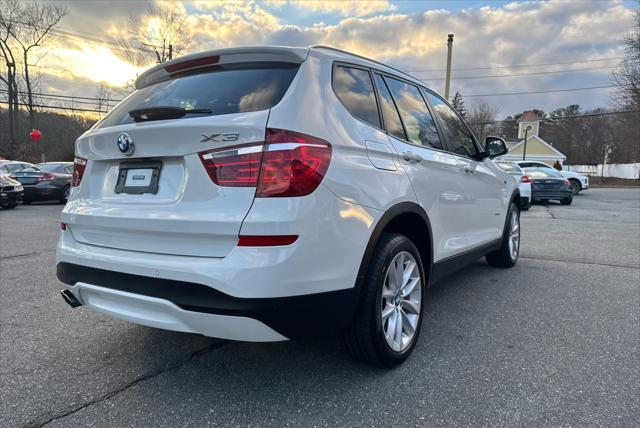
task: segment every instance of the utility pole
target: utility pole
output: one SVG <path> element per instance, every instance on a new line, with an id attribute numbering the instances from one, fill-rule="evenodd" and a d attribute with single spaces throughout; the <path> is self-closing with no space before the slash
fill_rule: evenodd
<path id="1" fill-rule="evenodd" d="M 448 34 L 447 47 L 448 47 L 447 56 L 446 82 L 445 83 L 445 99 L 448 100 L 449 98 L 450 81 L 451 75 L 452 50 L 454 34 Z"/>
<path id="2" fill-rule="evenodd" d="M 522 161 L 526 160 L 526 153 L 527 145 L 528 131 L 532 129 L 531 125 L 527 125 L 526 129 L 525 127 L 524 145 L 523 152 L 523 156 Z"/>
<path id="3" fill-rule="evenodd" d="M 169 44 L 168 49 L 168 59 L 171 60 L 172 60 L 173 52 L 173 48 L 172 44 Z"/>

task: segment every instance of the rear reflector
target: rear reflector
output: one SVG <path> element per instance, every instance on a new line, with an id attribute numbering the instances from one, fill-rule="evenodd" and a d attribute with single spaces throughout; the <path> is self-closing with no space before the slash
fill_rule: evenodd
<path id="1" fill-rule="evenodd" d="M 60 224 L 60 229 L 61 231 L 65 231 L 67 228 L 67 227 L 66 223 L 62 222 Z"/>
<path id="2" fill-rule="evenodd" d="M 296 235 L 241 235 L 239 238 L 238 246 L 253 247 L 278 246 L 284 246 L 293 244 L 297 240 L 298 236 Z"/>
<path id="3" fill-rule="evenodd" d="M 525 175 L 521 177 L 521 182 L 524 183 L 531 183 L 532 181 L 532 179 L 527 175 Z"/>
<path id="4" fill-rule="evenodd" d="M 169 73 L 173 73 L 199 67 L 215 64 L 219 62 L 219 55 L 214 55 L 216 56 L 212 56 L 189 60 L 168 65 L 163 68 Z"/>
<path id="5" fill-rule="evenodd" d="M 321 182 L 329 166 L 331 158 L 331 147 L 329 143 L 318 138 L 295 132 L 278 129 L 267 129 L 265 150 L 262 161 L 256 197 L 291 197 L 304 196 L 313 192 Z"/>
<path id="6" fill-rule="evenodd" d="M 79 157 L 75 157 L 74 162 L 74 166 L 73 173 L 71 181 L 71 187 L 75 187 L 79 186 L 83 176 L 86 166 L 87 160 Z"/>
<path id="7" fill-rule="evenodd" d="M 293 197 L 309 195 L 318 187 L 327 171 L 331 158 L 331 145 L 326 141 L 307 135 L 291 131 L 276 129 L 266 129 L 266 143 L 252 143 L 200 152 L 199 156 L 211 180 L 218 186 L 239 187 L 256 187 L 256 197 Z"/>

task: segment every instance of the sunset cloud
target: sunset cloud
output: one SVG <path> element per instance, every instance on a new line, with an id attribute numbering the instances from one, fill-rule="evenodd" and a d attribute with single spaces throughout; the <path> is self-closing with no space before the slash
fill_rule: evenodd
<path id="1" fill-rule="evenodd" d="M 548 2 L 492 3 L 483 7 L 428 10 L 430 3 L 417 2 L 257 1 L 188 1 L 174 4 L 187 12 L 189 28 L 196 36 L 191 51 L 237 46 L 272 44 L 302 46 L 321 44 L 333 46 L 373 58 L 412 72 L 438 91 L 442 91 L 444 74 L 441 70 L 445 63 L 447 33 L 455 33 L 453 65 L 454 69 L 453 92 L 459 90 L 463 95 L 486 94 L 609 84 L 609 77 L 617 60 L 589 63 L 590 59 L 617 58 L 623 54 L 622 40 L 625 32 L 631 27 L 633 10 L 630 5 L 621 1 L 601 2 L 570 2 L 554 0 Z M 103 20 L 96 20 L 89 10 L 104 10 L 105 2 L 93 2 L 95 9 L 83 4 L 79 9 L 74 2 L 71 6 L 72 14 L 63 21 L 64 27 L 70 30 L 107 34 L 115 28 L 121 28 L 131 13 L 143 13 L 145 2 L 111 2 Z M 601 91 L 531 96 L 525 100 L 547 110 L 573 101 L 590 106 L 606 103 L 606 94 Z M 524 105 L 522 97 L 487 98 L 507 114 Z M 583 61 L 559 66 L 523 68 L 505 68 L 465 71 L 464 68 L 567 62 L 572 60 Z M 128 72 L 134 77 L 138 70 L 111 62 L 111 83 L 119 84 Z M 577 69 L 588 69 L 580 72 L 508 77 L 479 77 Z M 102 80 L 102 74 L 77 66 L 73 74 L 80 74 L 92 81 Z M 113 46 L 103 46 L 105 61 L 109 63 Z M 87 45 L 98 48 L 88 40 Z"/>

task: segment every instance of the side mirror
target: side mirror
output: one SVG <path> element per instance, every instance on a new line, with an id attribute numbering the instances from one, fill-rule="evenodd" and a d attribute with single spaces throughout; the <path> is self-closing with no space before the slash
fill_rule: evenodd
<path id="1" fill-rule="evenodd" d="M 486 155 L 490 158 L 494 158 L 498 156 L 501 156 L 508 153 L 508 149 L 504 139 L 498 137 L 490 136 L 485 139 L 485 149 Z"/>

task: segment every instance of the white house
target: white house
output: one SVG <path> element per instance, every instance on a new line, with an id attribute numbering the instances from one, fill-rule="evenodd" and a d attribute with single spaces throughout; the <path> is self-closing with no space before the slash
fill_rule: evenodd
<path id="1" fill-rule="evenodd" d="M 518 141 L 506 142 L 509 152 L 500 158 L 504 160 L 532 160 L 545 162 L 552 167 L 557 161 L 562 165 L 566 159 L 565 155 L 556 149 L 549 143 L 538 136 L 539 132 L 541 119 L 533 112 L 527 111 L 518 119 Z M 526 139 L 526 154 L 525 151 L 525 137 Z"/>

